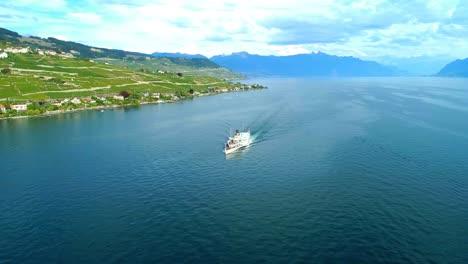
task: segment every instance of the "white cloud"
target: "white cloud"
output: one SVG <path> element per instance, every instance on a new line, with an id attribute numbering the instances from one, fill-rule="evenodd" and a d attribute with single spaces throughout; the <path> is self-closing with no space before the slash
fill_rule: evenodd
<path id="1" fill-rule="evenodd" d="M 14 6 L 22 7 L 27 6 L 32 6 L 42 8 L 61 8 L 67 5 L 65 0 L 16 0 L 14 1 L 9 1 L 8 4 Z"/>
<path id="2" fill-rule="evenodd" d="M 99 15 L 92 13 L 69 13 L 68 15 L 73 18 L 79 19 L 77 20 L 82 23 L 87 23 L 92 24 L 101 23 L 101 18 Z"/>
<path id="3" fill-rule="evenodd" d="M 205 55 L 226 54 L 245 50 L 251 53 L 285 55 L 321 51 L 338 55 L 351 55 L 369 59 L 385 56 L 403 57 L 432 55 L 456 57 L 468 57 L 468 39 L 464 37 L 468 27 L 468 19 L 462 15 L 467 8 L 468 3 L 456 0 L 421 0 L 407 1 L 375 0 L 297 0 L 281 1 L 259 0 L 218 1 L 214 0 L 184 1 L 153 1 L 147 0 L 130 2 L 117 0 L 88 0 L 79 3 L 60 0 L 45 1 L 19 0 L 8 4 L 0 4 L 0 9 L 13 16 L 23 15 L 37 18 L 37 24 L 30 19 L 22 20 L 0 16 L 0 20 L 5 27 L 11 26 L 15 29 L 26 29 L 34 32 L 19 32 L 24 34 L 40 32 L 41 36 L 59 35 L 68 39 L 98 46 L 118 48 L 144 52 L 160 51 L 194 53 L 200 53 Z M 44 11 L 45 6 L 56 6 L 67 12 L 58 15 L 55 8 Z"/>
<path id="4" fill-rule="evenodd" d="M 52 35 L 54 36 L 49 36 L 60 40 L 66 41 L 70 41 L 69 40 L 66 36 L 60 35 Z"/>
<path id="5" fill-rule="evenodd" d="M 286 45 L 288 46 L 284 46 L 278 47 L 280 46 L 275 46 L 271 47 L 271 53 L 276 54 L 280 56 L 286 56 L 299 54 L 303 54 L 310 53 L 311 51 L 311 49 L 306 47 L 303 45 Z"/>

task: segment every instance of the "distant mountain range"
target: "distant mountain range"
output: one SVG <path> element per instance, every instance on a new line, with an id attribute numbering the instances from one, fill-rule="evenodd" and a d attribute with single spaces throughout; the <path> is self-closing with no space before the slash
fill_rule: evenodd
<path id="1" fill-rule="evenodd" d="M 246 52 L 240 52 L 229 55 L 219 55 L 209 58 L 199 54 L 156 52 L 149 54 L 114 49 L 98 48 L 74 42 L 61 40 L 54 38 L 25 37 L 15 32 L 0 27 L 0 46 L 30 46 L 31 48 L 50 49 L 57 51 L 72 53 L 75 57 L 88 58 L 101 58 L 114 59 L 118 61 L 108 61 L 117 65 L 137 69 L 179 71 L 201 75 L 206 75 L 224 78 L 241 78 L 235 72 L 250 76 L 313 77 L 374 77 L 418 75 L 416 71 L 411 71 L 413 62 L 421 67 L 422 62 L 409 59 L 404 62 L 409 67 L 402 70 L 395 67 L 399 67 L 401 62 L 393 61 L 395 66 L 389 66 L 372 61 L 367 61 L 352 57 L 343 57 L 326 54 L 322 52 L 287 56 L 266 56 L 250 54 Z M 436 76 L 459 77 L 468 77 L 468 59 L 454 61 L 446 65 Z M 425 58 L 421 61 L 432 59 Z M 430 68 L 424 70 L 429 72 Z"/>
<path id="2" fill-rule="evenodd" d="M 379 57 L 375 57 L 374 60 L 381 64 L 397 68 L 408 73 L 408 75 L 415 76 L 431 76 L 435 74 L 441 70 L 446 64 L 456 59 L 455 57 L 436 55 L 431 56 L 423 56 L 403 57 L 383 56 Z"/>
<path id="3" fill-rule="evenodd" d="M 302 54 L 289 56 L 269 56 L 253 55 L 246 52 L 240 52 L 229 55 L 213 56 L 211 60 L 224 67 L 247 75 L 264 76 L 312 77 L 360 77 L 383 76 L 395 76 L 403 74 L 399 70 L 370 61 L 365 61 L 352 57 L 342 57 L 330 55 L 323 53 Z"/>
<path id="4" fill-rule="evenodd" d="M 409 58 L 401 58 L 383 57 L 378 61 L 383 61 L 386 65 L 371 61 L 367 61 L 352 57 L 343 57 L 331 55 L 322 52 L 287 56 L 266 56 L 251 54 L 247 52 L 240 52 L 229 55 L 219 55 L 208 58 L 214 63 L 235 72 L 250 76 L 269 76 L 292 77 L 376 77 L 399 76 L 434 76 L 434 74 L 448 59 L 445 57 L 436 57 L 432 56 Z M 468 57 L 467 59 L 454 61 L 448 64 L 435 75 L 445 77 L 468 77 Z M 208 59 L 204 55 L 197 54 L 156 52 L 151 56 L 161 57 L 165 57 L 169 59 Z"/>
<path id="5" fill-rule="evenodd" d="M 200 59 L 206 59 L 208 58 L 200 54 L 190 54 L 182 53 L 176 52 L 178 53 L 160 52 L 155 52 L 151 54 L 152 56 L 159 57 L 178 58 L 182 58 L 191 59 L 195 58 Z"/>
<path id="6" fill-rule="evenodd" d="M 448 64 L 440 70 L 437 76 L 446 77 L 468 77 L 468 58 L 461 60 L 456 60 Z"/>

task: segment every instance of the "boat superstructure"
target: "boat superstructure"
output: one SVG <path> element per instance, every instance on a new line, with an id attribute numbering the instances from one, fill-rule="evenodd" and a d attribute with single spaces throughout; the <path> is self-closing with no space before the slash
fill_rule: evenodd
<path id="1" fill-rule="evenodd" d="M 236 130 L 236 132 L 234 136 L 229 138 L 226 144 L 225 145 L 224 152 L 225 154 L 229 154 L 249 145 L 250 143 L 250 137 L 251 135 L 250 130 L 248 130 L 244 132 L 239 132 L 239 130 Z"/>

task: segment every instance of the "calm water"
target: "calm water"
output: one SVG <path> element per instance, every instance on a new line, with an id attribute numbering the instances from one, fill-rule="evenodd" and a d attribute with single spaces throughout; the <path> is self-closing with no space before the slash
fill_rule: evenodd
<path id="1" fill-rule="evenodd" d="M 408 79 L 267 79 L 254 81 L 270 86 L 268 90 L 214 96 L 171 104 L 144 106 L 139 108 L 109 110 L 102 113 L 92 111 L 37 119 L 4 121 L 0 125 L 0 263 L 174 263 L 191 262 L 214 263 L 304 262 L 313 263 L 468 263 L 468 80 L 420 78 Z M 230 129 L 243 126 L 252 128 L 254 143 L 250 148 L 226 158 L 221 151 Z"/>

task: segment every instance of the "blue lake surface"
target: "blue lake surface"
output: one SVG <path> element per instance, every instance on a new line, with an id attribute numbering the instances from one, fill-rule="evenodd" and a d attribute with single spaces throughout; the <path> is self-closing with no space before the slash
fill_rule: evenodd
<path id="1" fill-rule="evenodd" d="M 268 90 L 223 94 L 170 104 L 150 105 L 133 108 L 84 112 L 32 119 L 0 121 L 0 263 L 297 263 L 468 263 L 468 79 L 416 78 L 357 78 L 353 79 L 261 79 L 252 81 L 269 86 Z M 221 150 L 230 130 L 243 126 L 252 130 L 254 143 L 242 152 L 225 157 Z"/>

